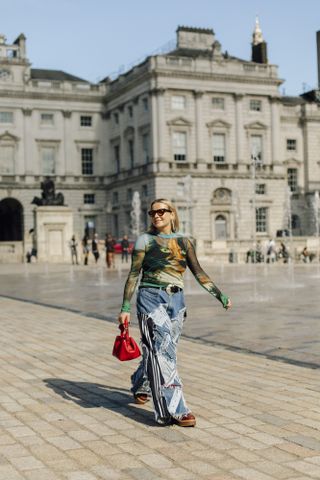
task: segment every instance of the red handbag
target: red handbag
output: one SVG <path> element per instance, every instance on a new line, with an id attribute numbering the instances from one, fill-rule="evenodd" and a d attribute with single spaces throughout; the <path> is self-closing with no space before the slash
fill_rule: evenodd
<path id="1" fill-rule="evenodd" d="M 140 350 L 138 345 L 132 337 L 130 337 L 129 332 L 128 322 L 123 323 L 125 324 L 120 324 L 119 327 L 121 334 L 117 336 L 114 343 L 112 355 L 116 357 L 121 361 L 126 361 L 134 359 L 140 356 L 141 354 Z"/>

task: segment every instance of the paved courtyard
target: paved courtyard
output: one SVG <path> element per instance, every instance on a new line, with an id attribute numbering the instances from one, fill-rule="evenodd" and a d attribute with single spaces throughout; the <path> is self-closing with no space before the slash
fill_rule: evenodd
<path id="1" fill-rule="evenodd" d="M 4 298 L 0 298 L 1 335 L 0 340 L 0 480 L 155 480 L 159 479 L 203 480 L 303 480 L 320 478 L 320 371 L 266 358 L 182 339 L 179 350 L 180 373 L 184 381 L 186 398 L 198 421 L 197 428 L 161 427 L 154 423 L 150 404 L 143 406 L 134 405 L 128 389 L 130 375 L 137 364 L 137 360 L 123 364 L 110 355 L 116 329 L 113 323 L 67 311 Z M 58 300 L 59 295 L 53 285 L 52 298 Z M 30 292 L 31 277 L 25 287 Z M 132 328 L 132 334 L 137 337 L 137 328 Z M 214 317 L 218 317 L 218 310 L 214 310 Z M 197 312 L 196 303 L 192 308 Z"/>
<path id="2" fill-rule="evenodd" d="M 223 311 L 219 303 L 197 284 L 189 272 L 185 278 L 188 315 L 184 328 L 184 337 L 207 344 L 224 346 L 232 349 L 265 355 L 269 358 L 292 362 L 314 368 L 320 368 L 320 316 L 318 302 L 320 291 L 320 268 L 315 264 L 290 266 L 282 264 L 260 265 L 216 265 L 208 264 L 203 266 L 221 289 L 233 299 L 233 309 L 227 312 Z M 129 267 L 118 262 L 115 271 L 107 271 L 103 262 L 97 265 L 92 264 L 87 267 L 81 266 L 32 264 L 20 265 L 0 265 L 0 294 L 16 298 L 39 302 L 41 304 L 58 306 L 90 316 L 112 321 L 116 318 L 121 304 L 123 288 Z"/>

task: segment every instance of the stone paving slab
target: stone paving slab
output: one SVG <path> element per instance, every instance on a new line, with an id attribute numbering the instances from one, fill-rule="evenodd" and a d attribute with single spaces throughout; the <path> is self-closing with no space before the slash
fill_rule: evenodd
<path id="1" fill-rule="evenodd" d="M 118 362 L 110 353 L 117 330 L 116 325 L 62 310 L 0 298 L 1 337 L 0 342 L 0 480 L 143 480 L 172 479 L 191 480 L 195 479 L 226 480 L 302 480 L 320 478 L 320 412 L 319 371 L 266 359 L 260 356 L 235 352 L 182 339 L 179 348 L 179 369 L 184 382 L 186 398 L 198 421 L 197 428 L 161 427 L 154 423 L 151 405 L 139 406 L 134 404 L 128 388 L 130 376 L 137 364 L 137 360 L 126 363 Z M 132 334 L 138 338 L 137 328 L 132 328 Z"/>

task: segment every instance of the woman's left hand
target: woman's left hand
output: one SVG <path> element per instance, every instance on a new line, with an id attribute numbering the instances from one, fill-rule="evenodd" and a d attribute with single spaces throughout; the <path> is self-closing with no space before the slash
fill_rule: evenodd
<path id="1" fill-rule="evenodd" d="M 228 298 L 228 302 L 224 308 L 227 310 L 231 308 L 232 307 L 232 303 L 230 298 Z"/>

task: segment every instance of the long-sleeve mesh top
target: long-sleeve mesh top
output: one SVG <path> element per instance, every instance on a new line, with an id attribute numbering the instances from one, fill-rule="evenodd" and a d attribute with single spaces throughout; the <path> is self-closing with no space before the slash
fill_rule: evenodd
<path id="1" fill-rule="evenodd" d="M 189 239 L 181 234 L 177 233 L 171 234 L 159 234 L 143 233 L 137 240 L 132 255 L 132 265 L 126 283 L 124 291 L 123 303 L 121 309 L 122 312 L 130 312 L 130 302 L 138 282 L 140 271 L 142 275 L 140 286 L 156 286 L 165 287 L 170 283 L 183 289 L 183 274 L 188 266 L 195 277 L 202 287 L 215 297 L 226 307 L 228 299 L 215 285 L 201 267 L 198 261 L 193 245 Z"/>

